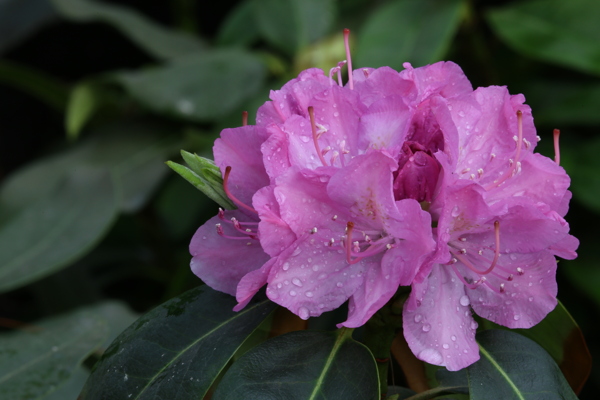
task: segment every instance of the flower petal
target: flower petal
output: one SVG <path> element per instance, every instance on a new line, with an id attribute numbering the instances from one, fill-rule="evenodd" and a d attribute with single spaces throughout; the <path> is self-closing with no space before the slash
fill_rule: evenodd
<path id="1" fill-rule="evenodd" d="M 451 371 L 459 370 L 470 365 L 479 359 L 479 350 L 475 338 L 477 323 L 473 320 L 469 306 L 469 299 L 465 294 L 465 287 L 453 273 L 448 266 L 436 265 L 429 276 L 420 305 L 413 310 L 405 306 L 403 314 L 403 326 L 405 339 L 413 353 L 420 359 L 431 364 L 444 366 Z M 414 289 L 410 296 L 416 296 Z"/>
<path id="2" fill-rule="evenodd" d="M 234 295 L 239 281 L 246 274 L 261 267 L 269 258 L 262 248 L 258 240 L 247 238 L 246 240 L 228 239 L 217 234 L 215 225 L 220 223 L 226 235 L 243 238 L 245 236 L 234 229 L 232 224 L 224 221 L 217 216 L 209 220 L 196 231 L 190 243 L 189 250 L 193 257 L 191 261 L 192 272 L 213 289 Z M 240 222 L 249 221 L 248 217 L 241 212 L 237 211 L 225 211 L 226 221 L 235 216 Z"/>

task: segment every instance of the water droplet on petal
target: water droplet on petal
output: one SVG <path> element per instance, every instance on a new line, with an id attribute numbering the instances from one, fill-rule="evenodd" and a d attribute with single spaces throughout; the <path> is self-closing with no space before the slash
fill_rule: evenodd
<path id="1" fill-rule="evenodd" d="M 305 291 L 305 296 L 310 298 L 313 297 L 313 293 L 309 291 L 307 291 L 306 293 Z"/>
<path id="2" fill-rule="evenodd" d="M 297 295 L 297 292 L 295 290 L 291 290 L 289 293 L 289 295 L 293 297 Z"/>
<path id="3" fill-rule="evenodd" d="M 459 301 L 462 306 L 468 306 L 470 303 L 469 297 L 465 295 L 463 295 L 460 299 Z"/>
<path id="4" fill-rule="evenodd" d="M 454 335 L 452 335 L 451 338 L 452 341 L 456 341 L 457 339 L 458 338 Z"/>
<path id="5" fill-rule="evenodd" d="M 422 327 L 423 332 L 429 332 L 431 329 L 431 325 L 426 323 Z"/>
<path id="6" fill-rule="evenodd" d="M 418 355 L 418 358 L 426 362 L 431 364 L 438 365 L 443 361 L 443 357 L 442 356 L 437 350 L 430 348 L 422 350 Z"/>
<path id="7" fill-rule="evenodd" d="M 516 314 L 513 316 L 513 318 L 516 322 L 517 321 L 520 319 L 520 315 Z"/>
<path id="8" fill-rule="evenodd" d="M 290 265 L 287 261 L 286 263 L 283 264 L 282 268 L 285 272 L 286 271 L 289 269 Z"/>
<path id="9" fill-rule="evenodd" d="M 344 286 L 342 282 L 337 282 L 336 286 L 340 288 Z"/>
<path id="10" fill-rule="evenodd" d="M 302 287 L 303 285 L 301 280 L 297 278 L 293 278 L 292 281 L 293 284 L 299 287 Z"/>
<path id="11" fill-rule="evenodd" d="M 446 343 L 445 343 L 441 346 L 445 349 L 448 349 L 449 347 L 450 346 Z"/>
<path id="12" fill-rule="evenodd" d="M 305 320 L 309 318 L 310 314 L 308 309 L 305 307 L 300 307 L 298 310 L 298 315 L 301 319 Z"/>
<path id="13" fill-rule="evenodd" d="M 478 323 L 474 321 L 472 321 L 470 326 L 472 330 L 474 330 L 478 328 Z"/>
<path id="14" fill-rule="evenodd" d="M 417 314 L 414 316 L 414 320 L 416 324 L 417 323 L 421 321 L 422 320 L 422 316 L 421 314 Z"/>

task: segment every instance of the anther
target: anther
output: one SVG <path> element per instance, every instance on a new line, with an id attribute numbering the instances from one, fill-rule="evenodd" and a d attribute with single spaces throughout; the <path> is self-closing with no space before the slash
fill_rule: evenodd
<path id="1" fill-rule="evenodd" d="M 313 234 L 317 233 L 318 230 L 317 227 L 313 227 L 310 231 L 311 234 Z"/>
<path id="2" fill-rule="evenodd" d="M 248 124 L 248 111 L 243 111 L 242 114 L 242 126 L 247 126 Z"/>
<path id="3" fill-rule="evenodd" d="M 219 208 L 218 211 L 218 217 L 223 220 L 224 220 L 225 216 L 224 214 L 224 210 L 221 208 Z"/>
<path id="4" fill-rule="evenodd" d="M 491 161 L 496 157 L 495 153 L 491 153 L 490 156 L 490 161 Z"/>
<path id="5" fill-rule="evenodd" d="M 539 136 L 540 135 L 536 136 L 537 141 L 540 142 L 541 141 L 541 137 Z"/>
<path id="6" fill-rule="evenodd" d="M 337 215 L 333 215 L 332 219 L 333 221 L 337 220 L 338 216 Z"/>
<path id="7" fill-rule="evenodd" d="M 353 244 L 353 249 L 356 253 L 360 252 L 360 248 L 359 243 L 358 241 L 354 241 Z"/>
<path id="8" fill-rule="evenodd" d="M 352 67 L 352 63 L 350 51 L 349 40 L 350 30 L 346 28 L 343 32 L 344 32 L 344 42 L 346 53 L 347 62 L 348 70 L 348 77 L 349 81 L 348 81 L 350 89 L 353 90 L 354 86 L 353 85 Z"/>
<path id="9" fill-rule="evenodd" d="M 524 270 L 522 268 L 518 267 L 517 268 L 517 272 L 520 276 L 524 275 Z"/>
<path id="10" fill-rule="evenodd" d="M 485 171 L 481 168 L 480 167 L 477 171 L 478 175 L 478 178 L 481 178 L 484 172 Z"/>
<path id="11" fill-rule="evenodd" d="M 464 174 L 470 171 L 472 169 L 468 168 L 464 168 L 461 172 L 463 174 Z"/>
<path id="12" fill-rule="evenodd" d="M 328 166 L 319 147 L 317 134 L 314 115 L 314 110 L 312 106 L 308 106 L 308 111 L 310 119 L 312 131 L 313 141 L 317 154 L 319 157 L 321 161 L 324 166 Z"/>
<path id="13" fill-rule="evenodd" d="M 461 248 L 459 252 L 462 254 L 466 254 L 467 252 L 467 250 L 463 248 L 462 250 Z"/>
<path id="14" fill-rule="evenodd" d="M 505 285 L 506 284 L 502 283 L 500 285 L 500 292 L 503 293 L 505 292 Z"/>
<path id="15" fill-rule="evenodd" d="M 513 274 L 509 274 L 509 276 L 507 278 L 508 281 L 512 281 L 514 279 L 514 275 Z"/>
<path id="16" fill-rule="evenodd" d="M 229 176 L 231 172 L 231 166 L 227 166 L 225 172 L 223 180 L 223 186 L 224 190 L 227 195 L 233 202 L 239 206 L 244 208 L 254 213 L 258 214 L 258 212 L 253 208 L 245 204 L 238 199 L 229 191 L 228 186 L 228 182 Z"/>
<path id="17" fill-rule="evenodd" d="M 366 78 L 370 77 L 369 76 L 369 71 L 366 69 L 364 69 L 362 70 L 365 77 Z"/>
<path id="18" fill-rule="evenodd" d="M 556 129 L 554 129 L 553 133 L 554 141 L 555 161 L 559 166 L 560 164 L 560 155 L 559 142 L 560 130 Z"/>
<path id="19" fill-rule="evenodd" d="M 467 239 L 464 237 L 460 237 L 458 240 L 462 242 L 465 242 Z"/>

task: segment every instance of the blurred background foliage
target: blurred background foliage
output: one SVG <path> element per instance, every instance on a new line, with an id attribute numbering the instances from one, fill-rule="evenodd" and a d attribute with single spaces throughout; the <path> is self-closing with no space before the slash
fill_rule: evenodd
<path id="1" fill-rule="evenodd" d="M 538 151 L 553 158 L 552 128 L 561 128 L 561 163 L 572 177 L 573 198 L 568 218 L 573 234 L 582 241 L 577 260 L 559 262 L 559 297 L 581 326 L 592 354 L 600 354 L 600 255 L 595 227 L 600 221 L 600 33 L 600 2 L 593 0 L 377 0 L 226 0 L 208 3 L 192 0 L 0 0 L 0 326 L 0 394 L 15 396 L 18 387 L 21 398 L 65 399 L 77 396 L 98 353 L 140 313 L 201 283 L 189 270 L 188 243 L 196 228 L 216 213 L 216 205 L 165 166 L 167 159 L 178 160 L 180 148 L 210 157 L 212 144 L 222 128 L 241 125 L 241 111 L 248 110 L 251 124 L 256 110 L 268 97 L 269 89 L 276 89 L 307 67 L 331 68 L 345 58 L 341 29 L 351 28 L 354 67 L 390 66 L 400 71 L 405 61 L 417 66 L 448 59 L 460 64 L 474 86 L 507 85 L 512 93 L 524 93 L 533 112 L 541 142 Z M 600 368 L 595 368 L 580 398 L 593 399 L 600 389 Z M 40 340 L 26 335 L 43 327 L 45 333 Z M 18 370 L 23 363 L 32 359 L 29 369 Z"/>

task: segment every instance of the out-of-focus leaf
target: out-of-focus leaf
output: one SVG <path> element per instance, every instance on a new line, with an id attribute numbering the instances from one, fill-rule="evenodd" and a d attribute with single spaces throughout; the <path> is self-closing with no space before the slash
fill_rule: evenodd
<path id="1" fill-rule="evenodd" d="M 379 385 L 376 364 L 370 352 L 365 346 L 351 339 L 351 330 L 341 330 L 337 332 L 298 331 L 275 337 L 250 350 L 237 360 L 224 376 L 213 396 L 213 400 L 246 399 L 250 400 L 259 399 L 315 399 L 374 400 L 379 399 Z"/>
<path id="2" fill-rule="evenodd" d="M 169 59 L 194 53 L 203 52 L 205 46 L 199 39 L 187 34 L 170 30 L 154 23 L 143 16 L 127 8 L 108 3 L 86 0 L 51 0 L 59 13 L 64 17 L 77 22 L 102 21 L 115 27 L 131 40 L 150 54 L 159 59 Z"/>
<path id="3" fill-rule="evenodd" d="M 252 0 L 255 20 L 262 36 L 273 45 L 289 55 L 294 55 L 297 51 L 329 33 L 336 16 L 336 3 L 332 0 Z"/>
<path id="4" fill-rule="evenodd" d="M 259 38 L 259 29 L 254 18 L 252 0 L 245 0 L 239 4 L 230 12 L 225 20 L 221 25 L 216 41 L 219 46 L 236 46 L 245 47 L 251 44 Z"/>
<path id="5" fill-rule="evenodd" d="M 48 0 L 2 0 L 0 3 L 0 53 L 14 46 L 37 30 L 43 25 L 55 18 L 56 14 Z"/>
<path id="6" fill-rule="evenodd" d="M 535 111 L 536 124 L 553 125 L 557 127 L 569 125 L 576 126 L 600 124 L 600 114 L 597 109 L 600 102 L 600 83 L 591 83 L 587 84 L 551 81 L 532 81 L 523 91 L 527 96 L 528 102 Z"/>
<path id="7" fill-rule="evenodd" d="M 114 341 L 95 368 L 83 390 L 81 399 L 115 399 L 132 397 L 139 400 L 159 398 L 201 400 L 221 371 L 244 341 L 274 309 L 274 303 L 267 301 L 251 304 L 239 312 L 231 311 L 236 302 L 233 297 L 214 291 L 206 286 L 201 286 L 168 301 L 140 318 Z"/>
<path id="8" fill-rule="evenodd" d="M 346 58 L 343 36 L 342 32 L 331 36 L 319 41 L 312 45 L 300 50 L 295 59 L 294 70 L 298 73 L 303 70 L 310 68 L 319 68 L 324 71 L 328 71 L 340 61 Z"/>
<path id="9" fill-rule="evenodd" d="M 600 19 L 600 3 L 595 0 L 531 0 L 510 3 L 508 6 L 492 10 L 487 13 L 487 18 L 496 34 L 515 50 L 527 56 L 573 68 L 590 73 L 600 74 L 600 31 L 597 24 Z"/>
<path id="10" fill-rule="evenodd" d="M 531 339 L 541 346 L 552 358 L 557 363 L 573 390 L 577 393 L 581 390 L 590 373 L 592 364 L 591 356 L 580 328 L 561 302 L 559 302 L 555 309 L 547 315 L 545 319 L 536 325 L 528 329 L 515 329 L 511 330 Z M 489 329 L 509 329 L 486 320 L 482 320 L 481 328 Z"/>
<path id="11" fill-rule="evenodd" d="M 55 190 L 39 197 L 37 201 L 4 222 L 0 227 L 0 291 L 6 291 L 29 283 L 58 270 L 88 251 L 97 243 L 111 225 L 117 215 L 118 205 L 118 198 L 113 180 L 108 169 L 85 168 L 81 167 L 62 175 L 62 180 L 56 185 Z"/>
<path id="12" fill-rule="evenodd" d="M 600 169 L 600 159 L 598 155 L 600 151 L 600 138 L 588 138 L 584 141 L 575 141 L 567 137 L 562 141 L 569 144 L 561 146 L 561 165 L 563 165 L 571 176 L 572 181 L 570 189 L 577 200 L 596 212 L 600 212 L 600 174 L 597 173 Z"/>
<path id="13" fill-rule="evenodd" d="M 503 330 L 487 330 L 477 334 L 477 339 L 480 349 L 481 359 L 467 368 L 470 395 L 472 399 L 490 400 L 503 399 L 509 400 L 514 399 L 522 400 L 527 399 L 577 399 L 560 370 L 550 355 L 541 347 L 531 340 L 514 332 Z"/>
<path id="14" fill-rule="evenodd" d="M 65 117 L 65 121 L 67 136 L 71 139 L 76 139 L 84 125 L 85 125 L 97 109 L 100 102 L 98 92 L 93 84 L 84 82 L 84 83 L 78 85 L 71 91 Z"/>
<path id="15" fill-rule="evenodd" d="M 43 396 L 43 400 L 76 400 L 89 376 L 89 371 L 82 366 L 78 366 L 73 372 L 66 382 L 60 386 L 54 391 L 47 396 Z"/>
<path id="16" fill-rule="evenodd" d="M 101 345 L 108 334 L 108 328 L 106 322 L 96 313 L 86 310 L 80 310 L 73 313 L 39 322 L 32 331 L 15 332 L 8 334 L 3 334 L 0 338 L 0 398 L 5 399 L 37 399 L 51 393 L 61 385 L 67 383 L 74 373 L 81 373 L 79 366 L 84 359 Z"/>
<path id="17" fill-rule="evenodd" d="M 58 81 L 54 78 L 49 76 L 44 73 L 25 66 L 16 64 L 5 60 L 0 61 L 0 82 L 17 88 L 42 101 L 59 112 L 63 112 L 66 106 L 68 97 L 68 91 L 67 86 Z"/>
<path id="18" fill-rule="evenodd" d="M 134 98 L 154 111 L 196 121 L 205 121 L 217 119 L 233 111 L 245 100 L 253 96 L 262 86 L 265 76 L 265 68 L 258 57 L 238 49 L 217 50 L 198 55 L 179 58 L 166 66 L 140 71 L 119 73 L 116 78 Z"/>
<path id="19" fill-rule="evenodd" d="M 358 36 L 358 45 L 355 54 L 356 66 L 367 67 L 389 66 L 400 71 L 404 62 L 410 62 L 416 67 L 442 60 L 462 19 L 462 12 L 464 5 L 462 0 L 394 0 L 383 5 L 370 16 Z"/>
<path id="20" fill-rule="evenodd" d="M 71 149 L 31 164 L 16 172 L 8 178 L 0 189 L 0 222 L 3 216 L 23 208 L 52 192 L 65 173 L 75 166 L 87 165 L 92 167 L 111 168 L 115 174 L 115 185 L 119 186 L 120 206 L 121 211 L 131 212 L 140 208 L 168 171 L 164 166 L 165 159 L 176 151 L 180 144 L 176 136 L 171 134 L 164 128 L 146 123 L 131 122 L 104 126 L 91 133 L 91 137 L 76 144 Z"/>

